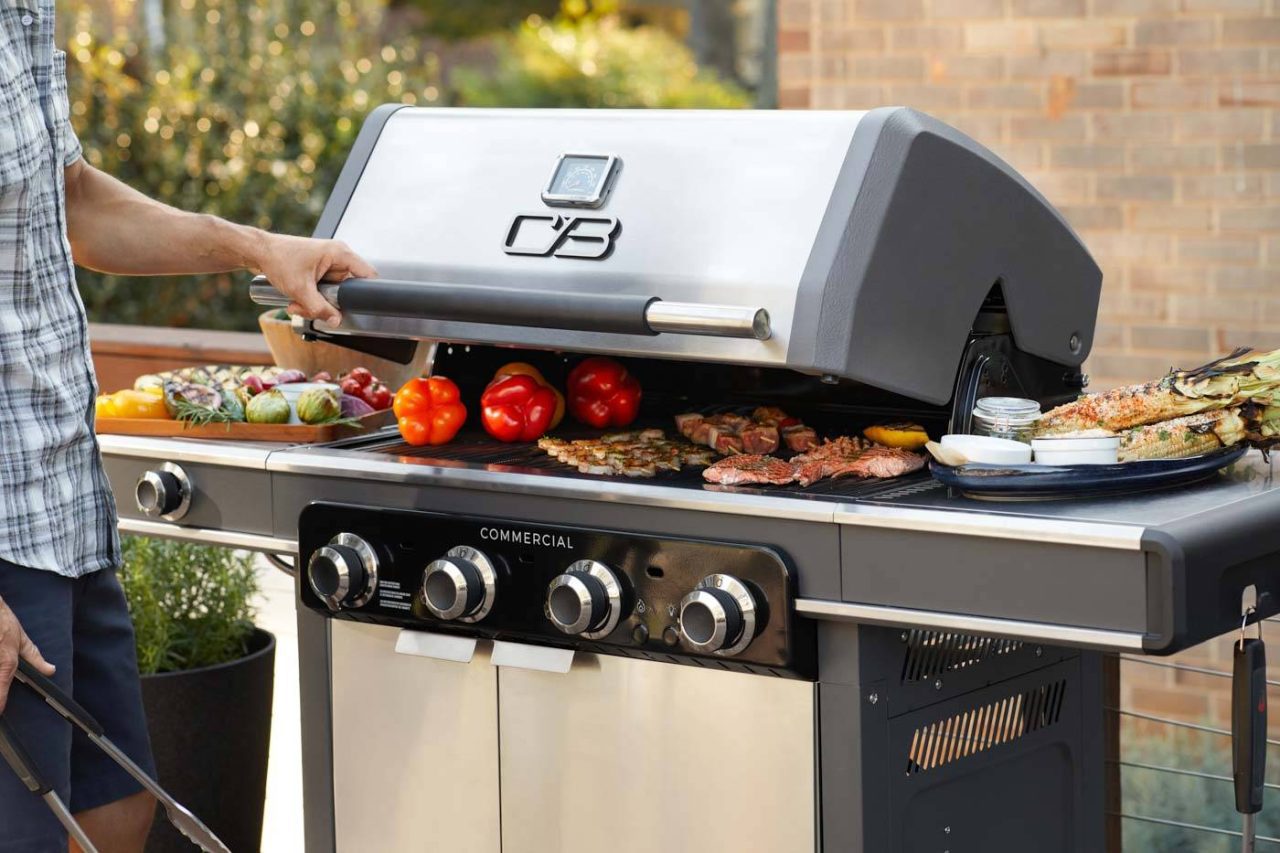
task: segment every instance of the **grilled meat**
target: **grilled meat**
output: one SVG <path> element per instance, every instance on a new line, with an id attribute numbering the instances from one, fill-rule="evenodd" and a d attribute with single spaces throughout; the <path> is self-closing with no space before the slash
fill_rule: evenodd
<path id="1" fill-rule="evenodd" d="M 923 464 L 924 458 L 912 452 L 875 445 L 862 437 L 842 436 L 828 441 L 808 452 L 794 457 L 793 462 L 796 466 L 796 481 L 803 486 L 809 486 L 821 479 L 848 477 L 892 478 L 919 469 Z"/>
<path id="2" fill-rule="evenodd" d="M 754 424 L 743 429 L 740 434 L 743 452 L 751 454 L 768 454 L 778 449 L 780 442 L 780 435 L 777 427 L 759 424 Z"/>
<path id="3" fill-rule="evenodd" d="M 864 451 L 874 446 L 872 442 L 864 438 L 856 436 L 840 436 L 834 439 L 829 439 L 792 460 L 798 462 L 805 462 L 829 459 L 839 459 L 856 457 Z"/>
<path id="4" fill-rule="evenodd" d="M 846 468 L 832 475 L 836 477 L 851 476 L 884 479 L 894 478 L 921 469 L 924 464 L 924 457 L 917 453 L 898 448 L 876 446 L 866 450 Z"/>
<path id="5" fill-rule="evenodd" d="M 782 428 L 781 438 L 787 448 L 796 452 L 806 452 L 815 448 L 820 444 L 815 430 L 802 424 L 797 424 Z"/>
<path id="6" fill-rule="evenodd" d="M 567 440 L 551 437 L 544 437 L 538 441 L 538 446 L 560 462 L 575 467 L 581 473 L 613 476 L 652 477 L 660 470 L 678 471 L 687 466 L 704 466 L 710 464 L 714 455 L 711 451 L 679 440 L 668 440 L 662 430 L 645 430 L 607 434 L 598 439 Z"/>
<path id="7" fill-rule="evenodd" d="M 781 428 L 800 424 L 798 419 L 788 415 L 785 411 L 778 407 L 762 406 L 755 409 L 752 414 L 752 419 L 757 423 Z"/>
<path id="8" fill-rule="evenodd" d="M 767 484 L 784 485 L 794 481 L 794 465 L 775 457 L 757 454 L 741 454 L 719 460 L 703 471 L 703 477 L 709 482 L 725 485 L 756 484 Z"/>
<path id="9" fill-rule="evenodd" d="M 792 451 L 803 451 L 817 444 L 817 433 L 778 407 L 757 407 L 750 417 L 727 413 L 704 416 L 696 413 L 675 415 L 676 426 L 680 433 L 692 442 L 710 447 L 723 454 L 745 453 L 752 454 L 768 454 L 777 451 L 784 442 Z"/>

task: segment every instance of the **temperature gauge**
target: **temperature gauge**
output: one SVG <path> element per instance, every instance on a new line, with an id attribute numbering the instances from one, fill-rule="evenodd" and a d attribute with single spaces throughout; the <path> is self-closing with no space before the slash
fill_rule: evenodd
<path id="1" fill-rule="evenodd" d="M 620 158 L 610 155 L 563 154 L 559 157 L 541 197 L 546 204 L 559 207 L 600 208 L 607 198 L 622 164 Z"/>

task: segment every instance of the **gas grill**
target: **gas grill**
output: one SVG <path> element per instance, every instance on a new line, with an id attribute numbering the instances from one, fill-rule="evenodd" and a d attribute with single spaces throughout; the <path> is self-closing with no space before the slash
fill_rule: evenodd
<path id="1" fill-rule="evenodd" d="M 307 850 L 594 851 L 892 851 L 1103 850 L 1103 652 L 1167 654 L 1240 627 L 1242 594 L 1257 598 L 1256 619 L 1277 613 L 1280 496 L 1257 453 L 1201 484 L 1174 492 L 1072 502 L 983 503 L 948 493 L 924 472 L 890 481 L 828 480 L 809 486 L 713 487 L 688 470 L 641 480 L 580 474 L 527 445 L 499 445 L 474 429 L 441 447 L 409 448 L 393 430 L 324 445 L 285 447 L 103 436 L 124 530 L 262 550 L 297 558 Z M 316 229 L 352 244 L 383 277 L 323 286 L 344 317 L 340 327 L 300 321 L 299 333 L 386 355 L 419 340 L 437 341 L 431 370 L 457 381 L 470 408 L 499 364 L 528 360 L 557 384 L 586 352 L 621 357 L 646 389 L 638 425 L 674 430 L 672 415 L 779 405 L 826 435 L 855 435 L 867 424 L 912 419 L 937 434 L 966 430 L 975 398 L 1005 393 L 1055 404 L 1081 392 L 1101 284 L 1100 271 L 1062 218 L 1009 166 L 955 130 L 907 108 L 838 113 L 430 110 L 381 107 L 365 124 Z M 147 471 L 167 488 L 137 511 L 132 488 Z M 254 282 L 253 298 L 269 306 L 284 301 L 266 281 Z"/>

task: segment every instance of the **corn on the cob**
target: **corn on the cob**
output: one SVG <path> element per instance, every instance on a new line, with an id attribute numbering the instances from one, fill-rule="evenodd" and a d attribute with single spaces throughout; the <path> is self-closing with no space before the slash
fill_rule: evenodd
<path id="1" fill-rule="evenodd" d="M 1148 459 L 1185 458 L 1239 443 L 1247 438 L 1247 425 L 1239 407 L 1194 414 L 1126 430 L 1120 435 L 1119 462 Z"/>
<path id="2" fill-rule="evenodd" d="M 1054 409 L 1044 415 L 1037 424 L 1037 435 L 1054 435 L 1087 429 L 1100 428 L 1118 432 L 1132 427 L 1151 424 L 1201 412 L 1219 410 L 1239 405 L 1252 398 L 1280 403 L 1280 350 L 1254 356 L 1247 350 L 1238 350 L 1229 356 L 1191 370 L 1173 371 L 1161 380 L 1114 389 L 1099 394 L 1089 395 Z"/>

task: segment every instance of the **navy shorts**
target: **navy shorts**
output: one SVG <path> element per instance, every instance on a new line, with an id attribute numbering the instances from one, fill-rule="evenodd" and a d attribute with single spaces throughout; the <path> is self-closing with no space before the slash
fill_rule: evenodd
<path id="1" fill-rule="evenodd" d="M 133 631 L 123 593 L 114 571 L 100 571 L 75 579 L 16 566 L 0 559 L 0 597 L 12 609 L 44 657 L 58 668 L 54 680 L 102 724 L 107 737 L 154 777 L 154 767 L 141 696 Z M 141 791 L 141 787 L 80 732 L 53 712 L 31 689 L 14 681 L 4 716 L 44 777 L 74 813 L 104 805 Z M 42 800 L 29 792 L 0 760 L 0 853 L 66 853 L 67 835 Z"/>

